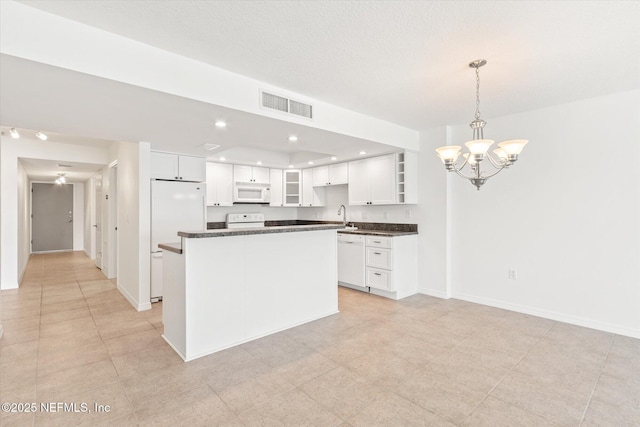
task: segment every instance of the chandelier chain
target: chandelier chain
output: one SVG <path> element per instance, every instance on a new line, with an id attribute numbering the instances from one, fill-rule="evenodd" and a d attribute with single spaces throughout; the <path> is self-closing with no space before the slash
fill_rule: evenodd
<path id="1" fill-rule="evenodd" d="M 480 108 L 479 110 L 480 100 L 479 92 L 480 82 L 479 71 L 479 67 L 475 67 L 476 77 L 476 106 L 475 119 L 478 120 L 480 119 Z"/>

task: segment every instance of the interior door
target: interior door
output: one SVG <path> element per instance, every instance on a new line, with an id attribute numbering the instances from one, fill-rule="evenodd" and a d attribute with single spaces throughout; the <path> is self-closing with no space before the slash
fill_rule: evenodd
<path id="1" fill-rule="evenodd" d="M 32 183 L 32 252 L 40 252 L 73 250 L 73 184 Z"/>

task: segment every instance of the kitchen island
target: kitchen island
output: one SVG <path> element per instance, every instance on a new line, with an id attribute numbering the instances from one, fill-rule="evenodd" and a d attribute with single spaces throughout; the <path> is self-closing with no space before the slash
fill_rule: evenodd
<path id="1" fill-rule="evenodd" d="M 232 230 L 226 229 L 177 233 L 182 239 L 181 245 L 169 244 L 161 245 L 164 250 L 163 266 L 164 288 L 163 308 L 164 338 L 184 360 L 189 361 L 261 337 L 333 314 L 338 313 L 337 274 L 337 242 L 336 231 L 344 226 L 335 224 L 319 224 Z"/>

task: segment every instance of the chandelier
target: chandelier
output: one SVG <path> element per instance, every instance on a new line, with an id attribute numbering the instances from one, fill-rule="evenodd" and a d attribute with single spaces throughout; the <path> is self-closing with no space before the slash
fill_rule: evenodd
<path id="1" fill-rule="evenodd" d="M 483 132 L 486 122 L 480 118 L 480 104 L 479 89 L 480 85 L 479 68 L 485 65 L 487 61 L 483 59 L 470 62 L 468 67 L 476 69 L 476 104 L 475 119 L 469 124 L 473 131 L 473 139 L 465 143 L 469 153 L 461 153 L 462 146 L 442 146 L 435 150 L 449 172 L 455 172 L 460 176 L 469 180 L 478 190 L 490 178 L 517 161 L 519 155 L 528 141 L 524 140 L 510 140 L 499 143 L 497 148 L 493 150 L 495 157 L 487 152 L 495 141 L 484 138 Z M 492 168 L 487 171 L 482 171 L 480 166 L 489 162 Z M 461 156 L 465 159 L 459 164 L 455 161 Z"/>

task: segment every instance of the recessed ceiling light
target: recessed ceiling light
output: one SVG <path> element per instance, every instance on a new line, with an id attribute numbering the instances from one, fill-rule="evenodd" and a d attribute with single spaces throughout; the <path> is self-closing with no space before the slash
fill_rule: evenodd
<path id="1" fill-rule="evenodd" d="M 37 131 L 35 135 L 38 138 L 43 141 L 48 139 L 47 135 L 39 131 Z"/>
<path id="2" fill-rule="evenodd" d="M 258 166 L 259 165 L 262 165 L 262 162 L 261 161 L 257 161 Z"/>
<path id="3" fill-rule="evenodd" d="M 20 137 L 19 133 L 18 132 L 15 128 L 11 128 L 10 130 L 10 134 L 12 138 L 16 139 Z"/>
<path id="4" fill-rule="evenodd" d="M 332 161 L 336 161 L 337 159 L 337 157 L 336 156 L 332 156 L 331 159 Z"/>
<path id="5" fill-rule="evenodd" d="M 226 158 L 224 157 L 220 157 L 219 160 L 222 161 L 226 161 Z"/>
<path id="6" fill-rule="evenodd" d="M 360 151 L 359 154 L 362 155 L 366 155 L 366 151 Z"/>
<path id="7" fill-rule="evenodd" d="M 215 126 L 219 128 L 225 128 L 227 126 L 226 122 L 219 120 L 215 122 Z"/>
<path id="8" fill-rule="evenodd" d="M 291 168 L 295 167 L 292 165 L 287 166 L 290 168 Z"/>
<path id="9" fill-rule="evenodd" d="M 312 161 L 308 161 L 309 166 L 310 165 L 313 165 L 315 163 Z"/>
<path id="10" fill-rule="evenodd" d="M 288 140 L 290 141 L 288 142 L 294 142 L 298 141 L 298 140 L 297 136 L 291 135 L 293 136 L 289 136 Z"/>

